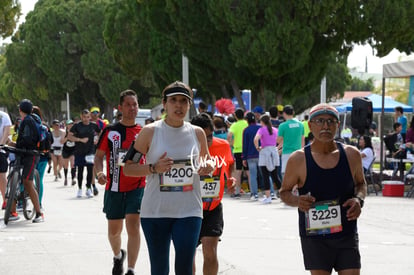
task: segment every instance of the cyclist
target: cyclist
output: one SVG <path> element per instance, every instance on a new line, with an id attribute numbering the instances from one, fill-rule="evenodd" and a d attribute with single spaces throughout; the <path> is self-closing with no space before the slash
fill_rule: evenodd
<path id="1" fill-rule="evenodd" d="M 6 208 L 5 194 L 7 181 L 6 176 L 7 169 L 8 167 L 7 156 L 6 152 L 0 152 L 0 191 L 2 195 L 2 209 Z M 6 112 L 0 111 L 0 145 L 2 145 L 6 143 L 9 137 L 11 125 L 11 121 L 9 116 Z"/>
<path id="2" fill-rule="evenodd" d="M 27 99 L 23 99 L 19 105 L 19 112 L 22 120 L 19 129 L 17 140 L 15 144 L 15 147 L 20 149 L 33 150 L 37 149 L 37 145 L 39 138 L 39 134 L 38 134 L 34 119 L 29 115 L 32 113 L 33 105 L 31 101 Z M 33 180 L 35 168 L 39 160 L 39 156 L 31 154 L 23 154 L 21 157 L 21 162 L 23 166 L 22 178 L 25 190 L 27 191 L 34 206 L 35 207 L 36 215 L 32 222 L 37 223 L 44 221 L 44 216 L 41 210 L 39 200 L 38 194 L 35 189 Z M 12 216 L 16 216 L 16 214 L 12 214 Z"/>

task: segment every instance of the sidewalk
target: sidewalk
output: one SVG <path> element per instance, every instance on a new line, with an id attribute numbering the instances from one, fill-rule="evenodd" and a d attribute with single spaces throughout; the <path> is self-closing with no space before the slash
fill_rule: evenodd
<path id="1" fill-rule="evenodd" d="M 80 199 L 76 198 L 77 186 L 63 187 L 63 180 L 55 183 L 50 173 L 45 175 L 44 197 L 45 223 L 35 224 L 25 220 L 21 215 L 20 220 L 0 229 L 0 266 L 2 274 L 111 274 L 112 262 L 112 254 L 107 238 L 107 225 L 105 217 L 102 212 L 103 186 L 99 186 L 99 196 L 89 199 L 84 196 Z M 278 200 L 269 205 L 263 205 L 258 202 L 250 202 L 247 195 L 239 199 L 223 198 L 225 223 L 224 233 L 218 249 L 220 266 L 219 273 L 228 275 L 251 274 L 309 274 L 304 270 L 297 225 L 297 210 L 286 206 Z M 414 199 L 384 197 L 371 194 L 366 200 L 362 215 L 359 221 L 360 245 L 362 260 L 362 274 L 413 274 L 414 264 L 411 253 L 414 249 Z M 148 251 L 142 234 L 141 249 L 136 268 L 137 274 L 150 274 Z M 197 274 L 202 274 L 202 259 L 201 248 L 197 248 Z M 172 247 L 171 257 L 170 274 L 174 274 L 173 253 Z M 126 234 L 124 229 L 123 238 L 123 247 L 125 248 Z M 1 210 L 0 217 L 4 216 Z"/>

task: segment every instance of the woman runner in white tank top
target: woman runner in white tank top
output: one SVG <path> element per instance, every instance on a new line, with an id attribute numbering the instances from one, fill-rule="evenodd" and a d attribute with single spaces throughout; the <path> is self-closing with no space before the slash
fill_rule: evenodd
<path id="1" fill-rule="evenodd" d="M 169 274 L 169 249 L 172 238 L 175 250 L 175 274 L 192 274 L 192 264 L 201 226 L 202 216 L 202 204 L 199 175 L 206 175 L 214 171 L 214 166 L 210 161 L 207 140 L 203 129 L 183 121 L 191 105 L 193 94 L 191 88 L 181 82 L 177 81 L 167 86 L 162 93 L 163 103 L 166 114 L 166 118 L 147 125 L 142 129 L 135 142 L 134 148 L 137 152 L 146 155 L 146 166 L 132 161 L 125 163 L 124 174 L 128 176 L 148 176 L 141 207 L 141 223 L 146 239 L 150 257 L 151 267 L 151 274 Z M 199 168 L 198 163 L 202 163 Z"/>
<path id="2" fill-rule="evenodd" d="M 53 165 L 53 169 L 56 182 L 60 177 L 61 179 L 61 175 L 60 171 L 62 166 L 62 153 L 63 143 L 62 143 L 66 132 L 61 129 L 60 128 L 60 124 L 58 120 L 53 120 L 52 124 L 52 128 L 53 142 L 51 145 L 51 156 Z"/>

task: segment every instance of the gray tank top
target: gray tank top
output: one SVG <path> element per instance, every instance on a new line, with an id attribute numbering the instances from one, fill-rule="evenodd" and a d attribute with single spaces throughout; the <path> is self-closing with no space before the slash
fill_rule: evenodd
<path id="1" fill-rule="evenodd" d="M 167 157 L 171 157 L 176 163 L 170 172 L 162 174 L 154 174 L 148 175 L 141 207 L 141 218 L 167 218 L 202 217 L 202 204 L 199 175 L 193 173 L 192 168 L 188 164 L 191 159 L 190 157 L 193 153 L 193 158 L 198 158 L 198 154 L 200 147 L 194 128 L 190 123 L 184 121 L 184 125 L 178 128 L 172 127 L 166 124 L 164 120 L 160 120 L 153 123 L 155 128 L 153 138 L 149 150 L 146 155 L 146 163 L 155 163 L 165 151 L 167 153 Z M 183 160 L 188 161 L 185 165 Z M 178 163 L 179 159 L 182 162 Z"/>

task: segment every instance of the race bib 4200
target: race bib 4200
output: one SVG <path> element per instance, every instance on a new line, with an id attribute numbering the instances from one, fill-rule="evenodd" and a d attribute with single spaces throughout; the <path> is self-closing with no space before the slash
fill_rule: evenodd
<path id="1" fill-rule="evenodd" d="M 322 201 L 314 203 L 307 213 L 305 213 L 306 223 L 306 233 L 308 236 L 330 234 L 340 232 L 342 231 L 341 214 L 341 207 L 339 204 L 339 200 L 330 200 L 328 201 Z"/>
<path id="2" fill-rule="evenodd" d="M 170 170 L 164 173 L 159 175 L 160 177 L 160 192 L 184 192 L 193 190 L 193 169 L 190 160 L 174 160 L 174 164 Z"/>

